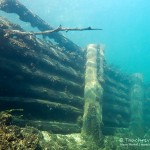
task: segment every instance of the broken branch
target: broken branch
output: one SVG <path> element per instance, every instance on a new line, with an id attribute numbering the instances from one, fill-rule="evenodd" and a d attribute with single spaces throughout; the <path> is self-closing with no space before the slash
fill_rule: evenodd
<path id="1" fill-rule="evenodd" d="M 12 35 L 39 35 L 43 34 L 41 35 L 47 34 L 54 33 L 52 32 L 66 31 L 66 32 L 71 31 L 77 31 L 92 30 L 101 30 L 103 29 L 95 28 L 88 27 L 86 28 L 62 28 L 61 25 L 57 28 L 52 30 L 48 30 L 40 32 L 23 32 L 19 30 L 5 30 L 6 34 L 5 36 Z"/>

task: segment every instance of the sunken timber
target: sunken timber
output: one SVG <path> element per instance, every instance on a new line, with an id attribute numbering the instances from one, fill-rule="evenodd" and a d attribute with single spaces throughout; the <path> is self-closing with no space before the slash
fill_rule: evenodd
<path id="1" fill-rule="evenodd" d="M 20 149 L 64 149 L 68 150 L 81 149 L 87 150 L 120 149 L 120 138 L 142 137 L 145 135 L 149 137 L 148 133 L 150 124 L 147 120 L 150 118 L 150 115 L 144 112 L 149 112 L 147 104 L 150 104 L 150 84 L 143 84 L 143 78 L 141 74 L 137 73 L 131 76 L 125 74 L 107 64 L 105 59 L 104 50 L 101 45 L 89 44 L 85 51 L 71 41 L 59 33 L 55 33 L 47 34 L 50 40 L 40 39 L 33 35 L 9 35 L 6 31 L 15 30 L 25 31 L 18 25 L 13 23 L 1 16 L 0 19 L 0 104 L 0 119 L 1 123 L 0 134 L 0 149 L 16 149 L 20 146 Z M 22 21 L 29 22 L 31 26 L 36 27 L 41 31 L 54 29 L 16 0 L 0 0 L 0 9 L 8 13 L 16 13 Z M 55 40 L 54 44 L 51 39 Z"/>

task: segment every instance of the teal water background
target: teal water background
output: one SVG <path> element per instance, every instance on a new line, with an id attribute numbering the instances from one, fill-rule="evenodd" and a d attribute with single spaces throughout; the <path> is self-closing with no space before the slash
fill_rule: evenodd
<path id="1" fill-rule="evenodd" d="M 38 15 L 53 27 L 58 27 L 60 24 L 64 27 L 72 27 L 70 28 L 79 27 L 86 27 L 90 26 L 94 28 L 102 28 L 102 31 L 93 31 L 71 32 L 62 32 L 65 36 L 69 38 L 75 43 L 84 48 L 90 43 L 101 43 L 105 45 L 105 53 L 107 62 L 114 65 L 118 67 L 123 71 L 130 74 L 137 72 L 141 72 L 144 76 L 145 82 L 150 82 L 150 15 L 150 1 L 148 0 L 92 0 L 29 0 L 20 0 L 24 5 Z"/>

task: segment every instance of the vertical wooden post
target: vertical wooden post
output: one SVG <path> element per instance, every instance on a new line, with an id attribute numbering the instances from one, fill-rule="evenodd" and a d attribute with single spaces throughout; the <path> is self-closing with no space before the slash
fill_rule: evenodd
<path id="1" fill-rule="evenodd" d="M 85 80 L 84 98 L 85 100 L 84 108 L 83 123 L 82 134 L 86 135 L 90 135 L 91 137 L 97 141 L 101 141 L 102 139 L 102 133 L 101 129 L 102 119 L 102 107 L 101 102 L 102 100 L 103 90 L 98 79 L 98 75 L 99 73 L 99 78 L 102 78 L 103 76 L 103 66 L 97 66 L 101 64 L 103 65 L 103 59 L 100 57 L 103 57 L 102 53 L 102 52 L 99 51 L 101 50 L 98 45 L 90 44 L 87 48 L 87 53 L 86 57 L 87 61 L 86 63 Z"/>
<path id="2" fill-rule="evenodd" d="M 142 136 L 143 134 L 142 120 L 143 114 L 143 109 L 142 111 L 143 105 L 142 107 L 143 103 L 143 96 L 144 98 L 143 89 L 143 78 L 141 74 L 137 73 L 135 73 L 134 75 L 133 73 L 131 84 L 131 91 L 130 95 L 131 103 L 131 117 L 130 128 L 134 135 L 137 136 Z"/>

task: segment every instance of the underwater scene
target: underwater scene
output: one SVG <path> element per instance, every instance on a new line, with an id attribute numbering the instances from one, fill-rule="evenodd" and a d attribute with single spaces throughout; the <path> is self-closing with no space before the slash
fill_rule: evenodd
<path id="1" fill-rule="evenodd" d="M 150 1 L 134 0 L 75 0 L 0 0 L 0 150 L 150 150 L 150 65 L 150 24 L 149 9 Z"/>

